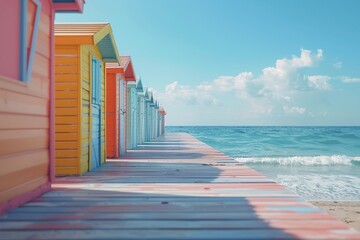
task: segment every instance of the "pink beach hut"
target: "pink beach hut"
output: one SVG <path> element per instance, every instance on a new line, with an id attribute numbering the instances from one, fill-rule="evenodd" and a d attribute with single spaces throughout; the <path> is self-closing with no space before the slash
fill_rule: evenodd
<path id="1" fill-rule="evenodd" d="M 0 214 L 24 203 L 50 189 L 50 184 L 54 176 L 54 34 L 54 20 L 55 12 L 82 12 L 85 0 L 7 0 L 0 3 L 0 30 L 3 34 L 0 41 L 0 163 Z"/>

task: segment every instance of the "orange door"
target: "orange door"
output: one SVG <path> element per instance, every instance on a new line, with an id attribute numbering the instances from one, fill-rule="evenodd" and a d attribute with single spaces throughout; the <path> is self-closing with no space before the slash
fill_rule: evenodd
<path id="1" fill-rule="evenodd" d="M 107 158 L 117 158 L 119 155 L 118 144 L 119 140 L 118 131 L 119 133 L 118 112 L 118 103 L 119 99 L 118 94 L 119 84 L 116 79 L 115 74 L 109 73 L 107 74 L 106 101 L 106 135 L 107 143 L 106 147 L 107 151 Z"/>

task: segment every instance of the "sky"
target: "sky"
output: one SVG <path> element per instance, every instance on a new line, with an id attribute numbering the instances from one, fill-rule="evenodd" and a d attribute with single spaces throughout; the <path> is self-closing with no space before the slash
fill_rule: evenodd
<path id="1" fill-rule="evenodd" d="M 120 55 L 131 55 L 136 74 L 149 88 L 167 111 L 166 124 L 172 126 L 200 125 L 233 126 L 302 125 L 306 126 L 329 125 L 360 125 L 360 1 L 354 0 L 270 0 L 266 1 L 254 0 L 87 0 L 82 14 L 66 13 L 56 14 L 56 22 L 110 22 L 112 27 Z"/>

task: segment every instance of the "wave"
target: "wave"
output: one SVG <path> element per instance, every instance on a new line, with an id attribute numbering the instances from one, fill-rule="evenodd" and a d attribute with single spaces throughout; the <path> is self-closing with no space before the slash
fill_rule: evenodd
<path id="1" fill-rule="evenodd" d="M 333 155 L 331 156 L 303 156 L 281 157 L 246 157 L 234 158 L 239 162 L 243 163 L 258 164 L 264 164 L 285 165 L 305 165 L 309 166 L 314 165 L 360 165 L 360 157 L 356 157 L 340 155 Z"/>
<path id="2" fill-rule="evenodd" d="M 288 175 L 286 174 L 278 174 L 274 180 L 287 188 L 292 191 L 303 197 L 307 200 L 323 200 L 327 201 L 329 200 L 352 201 L 360 201 L 360 179 L 359 177 L 346 174 L 334 175 L 324 174 L 324 172 L 316 173 L 316 174 L 308 172 L 307 174 Z"/>

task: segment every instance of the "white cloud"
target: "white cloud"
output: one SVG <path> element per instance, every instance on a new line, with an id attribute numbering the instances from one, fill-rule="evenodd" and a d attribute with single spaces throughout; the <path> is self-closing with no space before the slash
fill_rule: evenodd
<path id="1" fill-rule="evenodd" d="M 210 84 L 201 84 L 196 87 L 201 91 L 203 91 L 208 92 L 213 90 L 213 86 Z"/>
<path id="2" fill-rule="evenodd" d="M 313 76 L 309 76 L 307 77 L 309 86 L 312 88 L 320 90 L 330 90 L 331 88 L 328 82 L 329 82 L 330 79 L 331 81 L 331 77 L 327 76 L 315 75 Z"/>
<path id="3" fill-rule="evenodd" d="M 297 90 L 306 88 L 307 82 L 303 80 L 303 75 L 298 71 L 301 69 L 307 67 L 313 67 L 317 63 L 323 59 L 323 52 L 320 48 L 314 54 L 309 50 L 301 49 L 300 57 L 294 55 L 290 58 L 284 58 L 276 60 L 274 67 L 268 67 L 264 68 L 259 76 L 254 76 L 252 72 L 242 72 L 236 76 L 221 76 L 214 80 L 213 84 L 215 88 L 223 92 L 236 91 L 241 98 L 254 97 L 261 97 L 290 101 L 292 92 Z"/>
<path id="4" fill-rule="evenodd" d="M 266 67 L 262 69 L 261 73 L 257 76 L 251 72 L 241 72 L 235 76 L 220 76 L 211 82 L 204 82 L 195 86 L 182 85 L 176 81 L 167 85 L 163 94 L 163 98 L 172 101 L 181 101 L 190 104 L 219 104 L 218 97 L 225 96 L 224 92 L 229 93 L 233 93 L 241 99 L 243 104 L 249 107 L 253 113 L 268 114 L 276 112 L 281 112 L 303 114 L 307 111 L 305 107 L 282 107 L 291 103 L 298 96 L 303 92 L 312 88 L 318 90 L 330 90 L 330 86 L 328 82 L 331 78 L 327 76 L 304 76 L 301 70 L 305 68 L 315 67 L 323 58 L 323 51 L 320 49 L 314 52 L 305 49 L 301 49 L 299 56 L 293 55 L 289 58 L 283 58 L 276 60 L 274 66 Z"/>
<path id="5" fill-rule="evenodd" d="M 276 61 L 276 69 L 280 70 L 281 71 L 286 72 L 287 69 L 295 69 L 314 66 L 314 64 L 323 58 L 323 53 L 322 49 L 318 49 L 316 54 L 312 54 L 311 50 L 301 49 L 301 52 L 300 57 L 293 55 L 291 59 L 285 59 L 287 58 L 280 59 Z"/>
<path id="6" fill-rule="evenodd" d="M 346 76 L 342 76 L 344 77 L 340 77 L 340 80 L 345 83 L 356 83 L 360 82 L 360 78 L 354 78 Z"/>
<path id="7" fill-rule="evenodd" d="M 288 113 L 292 113 L 303 114 L 306 112 L 306 108 L 302 107 L 292 107 L 284 106 L 283 108 L 284 112 Z"/>
<path id="8" fill-rule="evenodd" d="M 172 83 L 167 85 L 165 88 L 165 93 L 169 93 L 169 94 L 175 91 L 177 87 L 178 83 L 177 81 L 176 81 Z"/>
<path id="9" fill-rule="evenodd" d="M 242 72 L 234 78 L 234 88 L 237 90 L 242 90 L 240 91 L 246 90 L 247 84 L 253 77 L 253 74 L 250 72 Z"/>
<path id="10" fill-rule="evenodd" d="M 340 61 L 338 61 L 334 63 L 333 66 L 338 69 L 342 68 L 342 62 Z"/>
<path id="11" fill-rule="evenodd" d="M 291 59 L 282 58 L 276 61 L 275 67 L 267 67 L 262 70 L 262 74 L 257 80 L 262 84 L 262 88 L 258 92 L 260 95 L 267 96 L 278 99 L 284 99 L 288 101 L 290 100 L 289 94 L 291 90 L 296 89 L 299 87 L 301 79 L 300 75 L 298 71 L 299 69 L 307 67 L 312 67 L 318 62 L 322 60 L 323 56 L 323 51 L 320 49 L 317 50 L 317 53 L 313 54 L 310 50 L 301 49 L 301 53 L 299 57 L 293 55 Z"/>
<path id="12" fill-rule="evenodd" d="M 246 97 L 248 93 L 246 92 L 248 91 L 247 86 L 253 78 L 253 74 L 250 72 L 243 72 L 236 76 L 221 76 L 214 80 L 213 82 L 214 88 L 218 89 L 223 92 L 234 91 L 235 91 L 240 94 L 241 97 Z"/>
<path id="13" fill-rule="evenodd" d="M 212 96 L 210 91 L 213 87 L 209 85 L 200 85 L 196 87 L 198 88 L 192 88 L 191 86 L 183 85 L 180 84 L 176 81 L 165 86 L 165 92 L 159 98 L 160 100 L 171 101 L 180 101 L 184 102 L 188 104 L 195 104 L 199 103 L 206 104 L 218 104 L 218 100 L 213 97 Z"/>
<path id="14" fill-rule="evenodd" d="M 221 76 L 214 80 L 214 86 L 219 89 L 219 90 L 224 92 L 233 90 L 234 88 L 234 77 L 232 76 Z"/>

